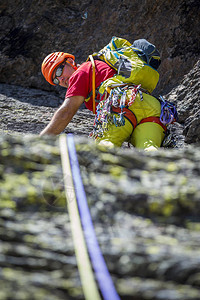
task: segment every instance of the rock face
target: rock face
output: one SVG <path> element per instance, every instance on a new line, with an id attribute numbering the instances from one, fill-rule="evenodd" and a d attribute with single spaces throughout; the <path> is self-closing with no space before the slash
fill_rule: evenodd
<path id="1" fill-rule="evenodd" d="M 178 128 L 173 127 L 172 132 L 177 131 L 179 136 L 184 132 L 186 143 L 199 142 L 199 30 L 199 24 L 200 12 L 198 0 L 166 1 L 131 1 L 89 1 L 49 1 L 48 5 L 41 1 L 32 1 L 28 0 L 24 2 L 18 1 L 13 2 L 3 0 L 0 4 L 0 82 L 45 90 L 52 91 L 51 101 L 47 95 L 41 97 L 47 106 L 57 106 L 62 102 L 65 92 L 62 88 L 50 86 L 44 79 L 40 69 L 41 63 L 45 56 L 54 51 L 62 51 L 74 53 L 78 62 L 83 62 L 89 54 L 100 49 L 109 42 L 113 35 L 126 38 L 131 41 L 144 37 L 156 45 L 161 52 L 162 62 L 160 69 L 160 82 L 154 93 L 166 95 L 177 104 L 180 115 Z M 45 118 L 42 113 L 42 120 L 38 121 L 34 132 L 39 131 Z M 34 92 L 27 98 L 38 100 L 40 92 Z M 32 125 L 27 123 L 27 131 L 32 132 Z M 17 131 L 23 131 L 19 121 Z M 29 102 L 22 92 L 23 101 Z M 48 116 L 51 110 L 49 108 Z"/>
<path id="2" fill-rule="evenodd" d="M 92 129 L 93 119 L 92 113 L 82 107 L 65 130 L 65 133 L 74 133 L 81 174 L 99 243 L 115 285 L 121 299 L 146 300 L 200 300 L 200 153 L 199 144 L 200 140 L 199 27 L 199 2 L 194 0 L 156 1 L 94 1 L 29 1 L 9 1 L 2 0 L 0 4 L 0 101 L 0 240 L 0 299 L 53 299 L 83 299 L 83 293 L 78 273 L 64 194 L 63 179 L 58 142 L 58 138 L 39 138 L 38 133 L 47 125 L 56 109 L 63 101 L 65 90 L 49 86 L 42 77 L 40 67 L 43 58 L 50 52 L 59 50 L 74 53 L 80 63 L 84 61 L 90 53 L 102 48 L 114 35 L 126 38 L 131 41 L 143 37 L 157 45 L 162 55 L 162 63 L 160 69 L 160 82 L 155 92 L 176 103 L 180 120 L 169 128 L 175 139 L 177 149 L 160 149 L 155 153 L 147 154 L 132 148 L 115 149 L 111 150 L 97 146 L 86 137 Z"/>
<path id="3" fill-rule="evenodd" d="M 159 299 L 186 300 L 199 299 L 200 287 L 199 275 L 200 271 L 200 232 L 199 228 L 200 200 L 200 148 L 190 147 L 184 150 L 163 150 L 150 154 L 139 152 L 133 149 L 108 149 L 94 145 L 93 141 L 80 137 L 75 139 L 77 153 L 82 177 L 98 241 L 121 299 Z M 47 299 L 84 299 L 75 259 L 68 215 L 66 211 L 58 142 L 57 138 L 40 138 L 33 136 L 20 136 L 7 135 L 0 137 L 0 186 L 1 194 L 0 213 L 1 217 L 0 226 L 1 253 L 0 260 L 1 299 L 31 299 Z"/>
<path id="4" fill-rule="evenodd" d="M 0 119 L 1 119 L 0 126 L 0 131 L 6 133 L 26 134 L 25 133 L 39 134 L 44 127 L 48 124 L 57 108 L 64 100 L 57 95 L 37 89 L 30 89 L 17 86 L 4 84 L 0 84 L 0 105 L 2 112 Z M 66 129 L 66 132 L 70 132 L 83 135 L 87 135 L 92 130 L 93 120 L 93 114 L 88 110 L 85 109 L 78 111 L 77 115 L 75 115 L 72 121 Z"/>
<path id="5" fill-rule="evenodd" d="M 145 37 L 157 46 L 162 54 L 162 64 L 160 69 L 161 79 L 158 91 L 169 90 L 177 84 L 188 71 L 192 68 L 199 58 L 199 21 L 200 15 L 199 4 L 198 0 L 150 1 L 126 0 L 122 1 L 104 0 L 99 1 L 93 0 L 75 1 L 49 0 L 48 4 L 42 1 L 18 1 L 2 0 L 0 6 L 0 52 L 0 81 L 8 83 L 31 87 L 50 89 L 42 77 L 40 70 L 41 63 L 47 54 L 54 51 L 61 51 L 74 53 L 80 63 L 85 60 L 89 54 L 100 49 L 109 42 L 112 36 L 118 36 L 126 38 L 132 42 L 136 39 Z"/>
<path id="6" fill-rule="evenodd" d="M 200 103 L 200 80 L 199 82 L 200 74 L 200 60 L 194 67 L 183 79 L 180 85 L 173 89 L 168 96 L 169 100 L 173 101 L 177 103 L 179 114 L 179 122 L 184 124 L 184 135 L 186 136 L 185 141 L 188 143 L 194 143 L 200 141 L 200 111 L 199 107 Z"/>

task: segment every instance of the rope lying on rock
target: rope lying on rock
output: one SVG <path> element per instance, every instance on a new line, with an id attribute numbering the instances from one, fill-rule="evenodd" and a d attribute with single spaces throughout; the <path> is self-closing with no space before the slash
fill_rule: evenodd
<path id="1" fill-rule="evenodd" d="M 99 300 L 103 297 L 106 300 L 120 300 L 120 299 L 116 291 L 99 246 L 97 241 L 90 213 L 84 188 L 81 177 L 73 136 L 72 134 L 61 135 L 59 140 L 60 144 L 61 158 L 64 178 L 65 190 L 66 195 L 71 227 L 78 267 L 85 297 L 88 300 Z M 100 297 L 99 289 L 102 295 Z M 94 269 L 95 275 L 94 277 L 93 271 Z M 95 276 L 97 280 L 96 283 Z"/>

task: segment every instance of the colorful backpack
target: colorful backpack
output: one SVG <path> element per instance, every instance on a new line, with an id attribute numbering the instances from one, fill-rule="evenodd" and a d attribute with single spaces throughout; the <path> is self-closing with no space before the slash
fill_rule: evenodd
<path id="1" fill-rule="evenodd" d="M 136 85 L 141 84 L 141 87 L 146 90 L 150 93 L 154 90 L 158 82 L 159 78 L 159 74 L 157 70 L 160 63 L 160 55 L 158 51 L 155 46 L 144 39 L 137 40 L 132 44 L 125 39 L 116 37 L 113 37 L 108 45 L 107 45 L 97 53 L 93 53 L 92 56 L 95 59 L 101 60 L 106 62 L 110 66 L 118 72 L 111 80 L 106 80 L 101 87 L 101 93 L 105 89 L 104 87 L 108 86 L 107 82 L 119 83 L 134 84 Z M 88 61 L 91 56 L 87 59 Z"/>
<path id="2" fill-rule="evenodd" d="M 135 40 L 133 44 L 122 38 L 113 37 L 109 44 L 97 53 L 93 53 L 87 60 L 91 60 L 93 68 L 92 78 L 93 102 L 93 113 L 96 111 L 95 126 L 94 130 L 92 133 L 93 136 L 98 136 L 103 133 L 104 129 L 106 130 L 107 123 L 112 122 L 117 126 L 123 126 L 124 122 L 123 113 L 124 115 L 124 109 L 132 104 L 138 92 L 140 93 L 140 97 L 142 102 L 142 91 L 150 93 L 155 89 L 159 79 L 159 74 L 157 70 L 161 62 L 159 53 L 155 46 L 144 39 Z M 95 105 L 95 59 L 104 61 L 110 66 L 117 71 L 117 74 L 102 83 L 99 88 L 99 93 L 105 97 L 100 97 L 100 102 L 96 110 Z M 160 122 L 165 126 L 167 126 L 178 120 L 178 117 L 175 105 L 166 100 L 161 95 L 159 99 L 161 106 Z M 120 107 L 121 111 L 118 113 L 118 117 L 112 115 L 110 107 L 114 105 L 116 107 Z M 131 95 L 127 104 L 126 102 L 126 88 Z"/>

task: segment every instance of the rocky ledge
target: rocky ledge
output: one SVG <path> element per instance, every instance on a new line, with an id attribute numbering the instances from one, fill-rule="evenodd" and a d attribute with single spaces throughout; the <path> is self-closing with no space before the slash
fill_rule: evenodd
<path id="1" fill-rule="evenodd" d="M 138 300 L 155 299 L 159 300 L 163 299 L 180 300 L 200 299 L 200 217 L 200 150 L 198 146 L 171 150 L 161 149 L 154 153 L 139 152 L 135 149 L 109 149 L 95 145 L 93 141 L 85 137 L 74 137 L 83 181 L 95 228 L 97 238 L 116 287 L 121 299 L 133 299 Z M 40 138 L 34 135 L 10 135 L 0 135 L 0 188 L 1 192 L 0 213 L 1 217 L 0 226 L 1 253 L 0 258 L 0 280 L 1 284 L 0 299 L 83 299 L 83 294 L 74 253 L 68 214 L 65 204 L 62 172 L 58 142 L 58 138 Z"/>

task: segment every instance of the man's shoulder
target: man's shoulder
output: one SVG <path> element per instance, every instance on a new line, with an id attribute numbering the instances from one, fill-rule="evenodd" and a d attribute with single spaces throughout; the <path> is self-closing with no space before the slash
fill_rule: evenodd
<path id="1" fill-rule="evenodd" d="M 87 61 L 87 62 L 82 63 L 78 68 L 73 74 L 72 77 L 80 77 L 91 74 L 92 70 L 92 65 L 91 61 Z M 105 69 L 110 69 L 110 65 L 109 67 L 105 62 L 99 60 L 95 60 L 95 65 L 97 70 L 99 71 Z"/>
<path id="2" fill-rule="evenodd" d="M 76 72 L 88 72 L 90 70 L 91 66 L 91 61 L 87 61 L 87 62 L 82 63 L 78 68 Z"/>
<path id="3" fill-rule="evenodd" d="M 77 71 L 81 71 L 85 72 L 84 71 L 86 72 L 90 70 L 92 66 L 92 65 L 91 61 L 87 61 L 87 62 L 82 63 L 78 69 L 77 70 Z M 110 66 L 103 61 L 101 60 L 95 60 L 95 65 L 101 68 L 111 68 Z"/>

